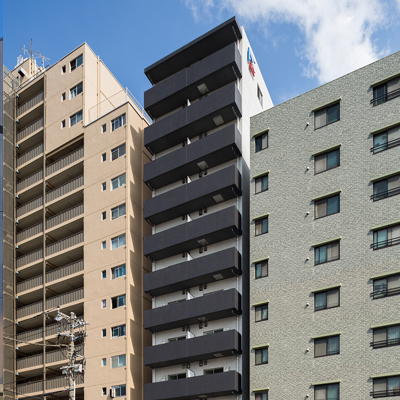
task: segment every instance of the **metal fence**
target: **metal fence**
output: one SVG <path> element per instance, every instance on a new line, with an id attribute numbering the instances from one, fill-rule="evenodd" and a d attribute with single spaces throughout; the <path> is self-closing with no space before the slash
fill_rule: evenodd
<path id="1" fill-rule="evenodd" d="M 42 117 L 40 118 L 22 130 L 17 133 L 17 142 L 23 139 L 44 126 L 44 118 Z"/>
<path id="2" fill-rule="evenodd" d="M 17 115 L 19 116 L 23 113 L 32 108 L 44 100 L 44 91 L 41 91 L 30 99 L 17 108 Z"/>
<path id="3" fill-rule="evenodd" d="M 53 254 L 64 250 L 68 248 L 83 242 L 83 231 L 63 239 L 52 244 L 46 247 L 46 256 L 52 255 Z"/>
<path id="4" fill-rule="evenodd" d="M 75 151 L 50 164 L 46 167 L 46 176 L 50 175 L 55 172 L 82 158 L 83 158 L 84 154 L 84 148 L 82 147 Z"/>
<path id="5" fill-rule="evenodd" d="M 49 229 L 64 222 L 83 214 L 84 208 L 83 203 L 82 203 L 78 205 L 60 213 L 46 220 L 46 229 Z"/>
<path id="6" fill-rule="evenodd" d="M 17 208 L 17 217 L 19 217 L 24 214 L 34 210 L 38 208 L 43 206 L 43 196 L 39 196 L 41 197 L 36 198 L 25 204 Z"/>
<path id="7" fill-rule="evenodd" d="M 83 175 L 80 176 L 51 191 L 47 193 L 46 194 L 46 202 L 49 202 L 70 192 L 78 188 L 83 185 L 84 181 Z"/>
<path id="8" fill-rule="evenodd" d="M 17 267 L 21 267 L 30 263 L 41 259 L 42 257 L 43 259 L 43 249 L 39 249 L 35 251 L 22 256 L 17 258 Z"/>
<path id="9" fill-rule="evenodd" d="M 37 146 L 33 148 L 27 152 L 23 154 L 17 158 L 17 167 L 18 167 L 29 161 L 34 158 L 43 153 L 44 147 L 43 143 L 42 143 Z"/>
<path id="10" fill-rule="evenodd" d="M 17 183 L 17 192 L 22 190 L 28 187 L 33 184 L 39 182 L 42 178 L 43 180 L 43 170 L 39 170 L 41 171 L 38 171 L 33 174 L 22 180 Z"/>
<path id="11" fill-rule="evenodd" d="M 43 232 L 43 223 L 41 222 L 28 228 L 17 233 L 17 243 L 26 239 L 42 232 Z"/>

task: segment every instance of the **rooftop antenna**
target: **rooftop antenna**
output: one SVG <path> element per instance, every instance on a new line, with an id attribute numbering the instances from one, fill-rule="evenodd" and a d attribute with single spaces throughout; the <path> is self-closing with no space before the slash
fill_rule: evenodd
<path id="1" fill-rule="evenodd" d="M 51 60 L 49 59 L 51 58 L 46 57 L 43 55 L 41 53 L 38 49 L 37 52 L 38 57 L 42 59 L 42 68 L 44 68 L 45 59 L 47 61 Z"/>

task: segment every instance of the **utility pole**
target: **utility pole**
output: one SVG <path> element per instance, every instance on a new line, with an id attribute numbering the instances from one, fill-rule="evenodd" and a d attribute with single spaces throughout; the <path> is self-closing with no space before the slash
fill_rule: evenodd
<path id="1" fill-rule="evenodd" d="M 90 324 L 82 319 L 79 319 L 74 312 L 71 312 L 69 316 L 61 312 L 59 306 L 55 318 L 58 323 L 65 319 L 69 326 L 69 332 L 66 330 L 62 333 L 59 328 L 58 340 L 64 336 L 67 340 L 68 345 L 67 349 L 68 353 L 67 355 L 69 362 L 67 366 L 61 367 L 62 373 L 66 375 L 69 383 L 69 400 L 76 400 L 76 378 L 78 374 L 83 374 L 85 366 L 85 356 L 77 354 L 75 343 L 78 339 L 82 339 L 83 346 L 86 335 L 86 325 Z M 83 361 L 77 364 L 77 358 L 79 358 Z"/>

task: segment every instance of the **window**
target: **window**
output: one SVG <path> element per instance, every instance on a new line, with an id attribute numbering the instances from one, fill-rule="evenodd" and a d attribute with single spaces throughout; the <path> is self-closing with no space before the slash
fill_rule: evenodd
<path id="1" fill-rule="evenodd" d="M 125 276 L 126 274 L 126 268 L 125 264 L 118 266 L 111 269 L 112 277 L 112 279 L 116 279 L 122 276 Z"/>
<path id="2" fill-rule="evenodd" d="M 314 340 L 314 356 L 315 358 L 324 356 L 331 355 L 339 354 L 340 351 L 339 346 L 339 335 L 335 336 L 327 337 L 324 338 Z"/>
<path id="3" fill-rule="evenodd" d="M 257 236 L 263 234 L 268 233 L 268 217 L 266 218 L 262 218 L 255 221 L 255 236 Z"/>
<path id="4" fill-rule="evenodd" d="M 66 93 L 64 93 L 66 92 L 62 93 L 61 97 L 61 101 L 65 101 L 66 99 Z"/>
<path id="5" fill-rule="evenodd" d="M 111 160 L 113 161 L 121 156 L 126 154 L 126 145 L 125 143 L 111 150 Z"/>
<path id="6" fill-rule="evenodd" d="M 70 125 L 71 127 L 80 121 L 82 121 L 83 115 L 82 110 L 80 110 L 80 111 L 70 117 Z"/>
<path id="7" fill-rule="evenodd" d="M 261 391 L 263 392 L 259 392 L 255 393 L 255 400 L 268 400 L 268 391 Z"/>
<path id="8" fill-rule="evenodd" d="M 373 329 L 373 341 L 371 345 L 374 349 L 377 348 L 386 347 L 396 345 L 400 345 L 400 325 L 390 326 L 381 328 Z"/>
<path id="9" fill-rule="evenodd" d="M 105 211 L 101 213 L 101 220 L 105 220 L 106 218 L 106 211 Z"/>
<path id="10" fill-rule="evenodd" d="M 124 234 L 117 237 L 111 239 L 111 250 L 113 250 L 126 245 L 126 238 L 125 234 Z"/>
<path id="11" fill-rule="evenodd" d="M 186 377 L 186 373 L 179 373 L 181 374 L 176 374 L 168 375 L 168 379 L 169 381 L 172 380 L 185 379 Z"/>
<path id="12" fill-rule="evenodd" d="M 106 358 L 102 358 L 101 366 L 104 367 L 106 366 Z"/>
<path id="13" fill-rule="evenodd" d="M 125 384 L 123 385 L 112 386 L 111 389 L 115 389 L 115 397 L 121 397 L 126 396 L 126 386 Z"/>
<path id="14" fill-rule="evenodd" d="M 261 106 L 263 106 L 263 95 L 259 86 L 258 84 L 257 86 L 257 96 L 260 102 Z"/>
<path id="15" fill-rule="evenodd" d="M 124 294 L 125 295 L 121 295 L 111 298 L 112 309 L 118 308 L 126 305 L 126 295 Z"/>
<path id="16" fill-rule="evenodd" d="M 125 203 L 112 209 L 111 210 L 111 219 L 113 220 L 125 215 L 126 213 L 126 207 Z"/>
<path id="17" fill-rule="evenodd" d="M 102 300 L 101 304 L 101 308 L 106 308 L 106 300 Z"/>
<path id="18" fill-rule="evenodd" d="M 66 66 L 64 66 L 66 65 L 62 66 L 61 71 L 62 74 L 65 74 L 66 72 Z"/>
<path id="19" fill-rule="evenodd" d="M 112 338 L 121 337 L 126 336 L 126 325 L 124 324 L 119 326 L 113 327 L 111 329 Z"/>
<path id="20" fill-rule="evenodd" d="M 378 86 L 374 87 L 373 92 L 373 100 L 370 102 L 375 106 L 381 104 L 385 102 L 393 99 L 400 96 L 400 77 L 397 77 L 386 82 Z"/>
<path id="21" fill-rule="evenodd" d="M 340 120 L 340 103 L 337 103 L 333 105 L 322 109 L 317 111 L 316 110 L 314 114 L 315 118 L 315 129 L 322 127 L 337 121 Z"/>
<path id="22" fill-rule="evenodd" d="M 373 378 L 373 392 L 371 393 L 373 398 L 387 397 L 392 396 L 400 396 L 400 375 L 396 375 L 398 376 L 394 376 L 382 378 Z"/>
<path id="23" fill-rule="evenodd" d="M 212 368 L 214 369 L 210 369 L 204 370 L 204 375 L 220 373 L 223 373 L 223 368 Z"/>
<path id="24" fill-rule="evenodd" d="M 339 400 L 339 383 L 334 383 L 336 384 L 320 385 L 315 386 L 314 393 L 314 400 Z"/>
<path id="25" fill-rule="evenodd" d="M 264 133 L 255 137 L 255 152 L 258 152 L 264 149 L 268 148 L 268 132 Z"/>
<path id="26" fill-rule="evenodd" d="M 339 247 L 340 249 L 339 241 L 338 241 L 327 244 L 317 247 L 316 246 L 314 250 L 315 256 L 315 265 L 332 261 L 337 260 L 340 258 L 340 252 Z"/>
<path id="27" fill-rule="evenodd" d="M 371 197 L 373 201 L 377 201 L 385 198 L 400 194 L 400 175 L 397 175 L 381 180 L 373 183 L 373 194 Z"/>
<path id="28" fill-rule="evenodd" d="M 80 82 L 80 83 L 71 89 L 70 90 L 70 99 L 72 99 L 81 93 L 82 93 L 83 89 L 83 82 Z"/>
<path id="29" fill-rule="evenodd" d="M 105 182 L 101 184 L 101 190 L 104 191 L 106 190 L 106 182 Z"/>
<path id="30" fill-rule="evenodd" d="M 265 176 L 255 178 L 255 192 L 256 194 L 268 190 L 268 175 L 263 175 Z"/>
<path id="31" fill-rule="evenodd" d="M 255 350 L 255 365 L 267 364 L 268 362 L 268 347 L 264 348 L 258 349 Z"/>
<path id="32" fill-rule="evenodd" d="M 106 241 L 102 241 L 101 245 L 101 249 L 104 250 L 106 249 Z"/>
<path id="33" fill-rule="evenodd" d="M 106 278 L 106 270 L 103 270 L 101 273 L 101 278 L 104 279 Z"/>
<path id="34" fill-rule="evenodd" d="M 169 337 L 168 342 L 174 342 L 179 341 L 186 340 L 186 336 L 182 336 L 180 337 L 170 338 Z"/>
<path id="35" fill-rule="evenodd" d="M 103 124 L 101 128 L 101 133 L 105 133 L 106 131 L 106 124 Z"/>
<path id="36" fill-rule="evenodd" d="M 379 279 L 373 280 L 373 291 L 372 295 L 373 299 L 390 296 L 396 295 L 400 294 L 400 274 L 396 274 L 398 275 L 393 275 Z"/>
<path id="37" fill-rule="evenodd" d="M 124 354 L 122 355 L 120 355 L 111 357 L 111 368 L 117 368 L 121 367 L 126 366 L 126 355 Z"/>
<path id="38" fill-rule="evenodd" d="M 268 275 L 268 260 L 266 260 L 261 262 L 255 263 L 255 279 L 258 279 L 269 276 Z"/>
<path id="39" fill-rule="evenodd" d="M 314 158 L 314 173 L 316 174 L 339 166 L 340 164 L 340 149 L 336 149 L 322 154 L 316 155 Z"/>
<path id="40" fill-rule="evenodd" d="M 106 160 L 106 153 L 103 153 L 101 156 L 101 162 L 105 162 Z"/>
<path id="41" fill-rule="evenodd" d="M 255 307 L 255 322 L 264 321 L 264 320 L 268 320 L 268 304 L 269 303 L 258 306 Z"/>
<path id="42" fill-rule="evenodd" d="M 314 203 L 315 219 L 321 218 L 330 215 L 341 212 L 340 211 L 340 198 L 339 194 L 334 196 L 315 201 Z"/>
<path id="43" fill-rule="evenodd" d="M 120 187 L 125 185 L 126 183 L 126 177 L 125 173 L 111 180 L 111 191 L 116 189 Z"/>
<path id="44" fill-rule="evenodd" d="M 101 335 L 102 337 L 106 337 L 106 329 L 102 329 L 101 331 Z"/>
<path id="45" fill-rule="evenodd" d="M 374 154 L 391 148 L 400 145 L 400 125 L 383 132 L 375 135 L 374 134 L 373 143 L 373 147 L 370 149 Z"/>
<path id="46" fill-rule="evenodd" d="M 370 246 L 375 250 L 386 247 L 400 244 L 400 225 L 395 225 L 390 227 L 379 230 L 374 231 L 373 238 L 373 244 Z"/>
<path id="47" fill-rule="evenodd" d="M 70 62 L 71 72 L 83 64 L 83 55 L 80 55 L 75 59 Z"/>
<path id="48" fill-rule="evenodd" d="M 62 121 L 61 122 L 61 128 L 65 128 L 66 124 L 66 121 L 64 120 Z"/>
<path id="49" fill-rule="evenodd" d="M 126 117 L 125 114 L 122 115 L 116 118 L 111 121 L 111 131 L 113 131 L 119 128 L 124 125 L 125 125 L 126 121 Z"/>
<path id="50" fill-rule="evenodd" d="M 336 307 L 340 306 L 340 290 L 339 288 L 335 288 L 330 290 L 314 293 L 314 310 L 317 311 Z"/>

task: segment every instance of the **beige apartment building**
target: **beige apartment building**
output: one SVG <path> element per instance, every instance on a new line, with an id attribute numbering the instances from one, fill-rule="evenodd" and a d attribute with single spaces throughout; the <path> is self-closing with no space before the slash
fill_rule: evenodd
<path id="1" fill-rule="evenodd" d="M 143 165 L 152 158 L 143 145 L 143 129 L 150 124 L 148 118 L 128 90 L 123 88 L 99 58 L 86 44 L 82 44 L 50 68 L 41 68 L 31 59 L 22 60 L 11 73 L 16 78 L 14 115 L 15 125 L 5 129 L 10 150 L 15 145 L 14 161 L 15 171 L 14 188 L 8 187 L 9 193 L 14 191 L 15 243 L 16 249 L 12 267 L 15 271 L 15 330 L 12 338 L 5 336 L 5 343 L 15 342 L 15 381 L 4 380 L 4 398 L 49 398 L 68 397 L 68 383 L 60 368 L 68 363 L 65 347 L 60 347 L 59 328 L 63 331 L 67 326 L 54 321 L 58 306 L 66 316 L 72 312 L 89 323 L 84 347 L 81 338 L 75 342 L 77 354 L 84 355 L 85 372 L 76 377 L 76 399 L 107 399 L 111 395 L 127 399 L 141 399 L 144 382 L 151 381 L 150 371 L 146 371 L 143 361 L 143 346 L 152 344 L 143 331 L 143 272 L 152 268 L 149 260 L 143 258 L 142 237 L 151 234 L 151 228 L 143 219 L 143 201 L 152 194 L 143 183 Z"/>

